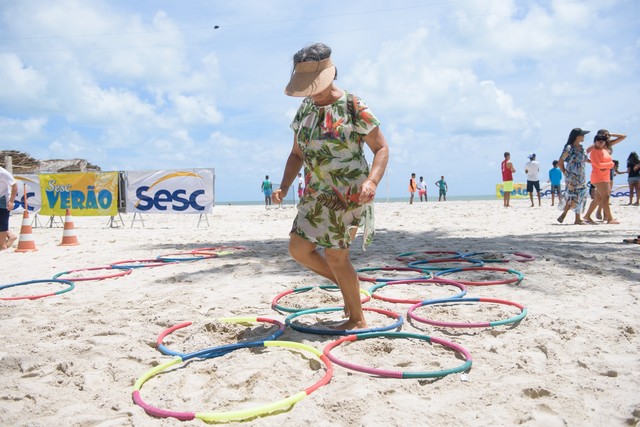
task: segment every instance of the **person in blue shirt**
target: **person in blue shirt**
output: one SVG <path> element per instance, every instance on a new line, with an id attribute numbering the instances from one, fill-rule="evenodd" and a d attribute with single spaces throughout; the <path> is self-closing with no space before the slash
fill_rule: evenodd
<path id="1" fill-rule="evenodd" d="M 553 160 L 553 168 L 549 170 L 549 179 L 551 187 L 551 195 L 552 201 L 551 206 L 554 206 L 555 193 L 558 197 L 558 202 L 560 205 L 562 201 L 561 188 L 561 182 L 563 175 L 561 170 L 559 169 L 557 160 Z"/>
<path id="2" fill-rule="evenodd" d="M 264 180 L 261 185 L 261 190 L 264 194 L 265 198 L 265 207 L 268 208 L 271 204 L 271 198 L 273 190 L 271 180 L 270 182 L 269 177 L 270 176 L 266 175 Z"/>
<path id="3" fill-rule="evenodd" d="M 444 178 L 444 176 L 441 176 L 441 179 L 434 184 L 439 188 L 439 196 L 438 201 L 441 201 L 443 197 L 445 202 L 446 202 L 446 194 L 448 190 L 448 186 Z"/>

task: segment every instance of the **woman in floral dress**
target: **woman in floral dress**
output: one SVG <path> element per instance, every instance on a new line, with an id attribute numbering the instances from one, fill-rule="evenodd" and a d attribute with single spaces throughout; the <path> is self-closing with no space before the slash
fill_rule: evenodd
<path id="1" fill-rule="evenodd" d="M 581 225 L 586 223 L 580 217 L 585 208 L 588 195 L 586 180 L 585 166 L 588 157 L 581 143 L 584 141 L 584 135 L 588 134 L 590 131 L 574 128 L 570 133 L 568 140 L 560 157 L 559 162 L 559 166 L 565 177 L 565 197 L 559 207 L 563 212 L 557 220 L 562 223 L 569 210 L 572 208 L 575 214 L 575 219 L 574 223 Z"/>
<path id="2" fill-rule="evenodd" d="M 346 330 L 368 328 L 360 301 L 360 284 L 349 258 L 349 248 L 359 226 L 364 226 L 364 241 L 368 244 L 373 233 L 373 215 L 372 202 L 388 161 L 388 147 L 377 120 L 363 101 L 334 85 L 337 71 L 330 58 L 331 48 L 320 43 L 304 47 L 293 56 L 294 70 L 285 92 L 289 96 L 305 97 L 291 125 L 294 135 L 293 147 L 287 160 L 281 186 L 272 196 L 277 203 L 284 199 L 299 170 L 303 165 L 306 185 L 290 235 L 289 251 L 296 261 L 338 285 L 343 297 L 348 320 L 336 328 Z M 375 154 L 370 168 L 364 154 L 364 143 Z M 323 252 L 316 251 L 318 246 L 324 248 Z"/>

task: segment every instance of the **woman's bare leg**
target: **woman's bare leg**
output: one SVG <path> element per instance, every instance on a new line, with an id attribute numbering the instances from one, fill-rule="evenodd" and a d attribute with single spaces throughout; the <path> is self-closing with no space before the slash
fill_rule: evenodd
<path id="1" fill-rule="evenodd" d="M 365 319 L 360 297 L 360 283 L 354 268 L 350 262 L 348 249 L 325 249 L 325 258 L 340 288 L 344 300 L 345 310 L 349 317 L 347 321 L 339 326 L 338 328 L 342 330 L 361 329 L 367 328 L 367 324 Z"/>

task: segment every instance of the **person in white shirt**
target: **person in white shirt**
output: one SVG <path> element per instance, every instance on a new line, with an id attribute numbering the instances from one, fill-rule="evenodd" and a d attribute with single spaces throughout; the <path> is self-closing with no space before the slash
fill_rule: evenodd
<path id="1" fill-rule="evenodd" d="M 427 185 L 422 176 L 421 176 L 418 183 L 417 184 L 418 191 L 421 202 L 423 201 L 423 195 L 424 197 L 424 201 L 427 202 Z"/>
<path id="2" fill-rule="evenodd" d="M 17 236 L 9 230 L 9 218 L 11 210 L 14 208 L 14 204 L 18 189 L 17 183 L 12 174 L 2 167 L 0 167 L 0 251 L 11 247 L 17 238 Z"/>
<path id="3" fill-rule="evenodd" d="M 539 206 L 541 206 L 541 196 L 539 178 L 540 164 L 536 160 L 536 156 L 534 152 L 528 156 L 529 160 L 525 165 L 525 172 L 527 175 L 527 191 L 529 194 L 531 202 L 531 207 L 534 207 L 533 194 L 533 190 L 535 187 L 537 194 Z"/>

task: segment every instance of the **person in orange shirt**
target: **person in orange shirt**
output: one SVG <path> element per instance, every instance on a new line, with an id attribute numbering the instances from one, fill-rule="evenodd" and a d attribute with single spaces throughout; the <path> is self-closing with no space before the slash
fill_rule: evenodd
<path id="1" fill-rule="evenodd" d="M 602 206 L 604 217 L 608 224 L 620 224 L 617 220 L 613 219 L 609 203 L 610 194 L 611 170 L 615 165 L 607 148 L 608 135 L 602 134 L 597 134 L 594 138 L 594 148 L 589 154 L 592 167 L 591 178 L 591 184 L 595 186 L 596 190 L 595 198 L 591 203 L 584 217 L 584 221 L 590 224 L 595 224 L 590 216 L 597 207 Z"/>
<path id="2" fill-rule="evenodd" d="M 416 174 L 412 172 L 411 177 L 409 183 L 410 200 L 410 204 L 412 204 L 414 199 L 415 192 L 417 191 L 417 187 L 416 178 L 415 180 Z"/>

